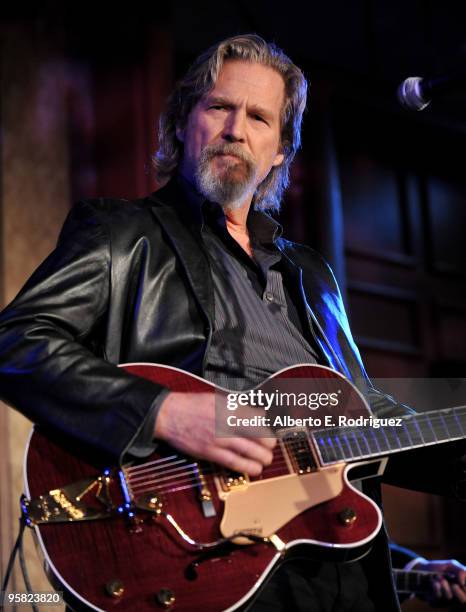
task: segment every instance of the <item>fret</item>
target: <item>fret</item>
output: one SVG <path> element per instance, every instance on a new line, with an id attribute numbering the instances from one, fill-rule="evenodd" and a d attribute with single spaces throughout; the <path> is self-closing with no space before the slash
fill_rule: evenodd
<path id="1" fill-rule="evenodd" d="M 337 429 L 336 431 L 332 429 L 326 432 L 331 440 L 333 445 L 336 460 L 345 460 L 349 458 L 354 458 L 347 446 L 342 439 L 342 431 Z"/>
<path id="2" fill-rule="evenodd" d="M 461 436 L 465 436 L 465 432 L 457 413 L 457 410 L 453 409 L 453 413 L 455 418 L 455 421 L 457 424 L 461 433 Z M 459 410 L 458 411 L 459 413 Z"/>
<path id="3" fill-rule="evenodd" d="M 416 445 L 425 445 L 425 442 L 421 428 L 419 427 L 418 418 L 417 416 L 413 416 L 412 418 L 411 416 L 413 426 L 416 433 L 416 435 L 414 439 L 416 440 Z"/>
<path id="4" fill-rule="evenodd" d="M 361 429 L 357 430 L 357 437 L 362 456 L 369 456 L 373 453 L 369 445 L 368 440 L 368 436 L 369 432 L 365 429 Z"/>
<path id="5" fill-rule="evenodd" d="M 337 443 L 340 450 L 341 458 L 344 459 L 353 459 L 353 453 L 350 446 L 348 446 L 344 433 L 345 432 L 332 432 L 331 436 L 332 435 L 337 439 Z"/>
<path id="6" fill-rule="evenodd" d="M 347 428 L 347 433 L 343 433 L 343 438 L 347 444 L 350 450 L 352 458 L 356 458 L 360 456 L 361 454 L 359 447 L 355 442 L 349 428 Z"/>
<path id="7" fill-rule="evenodd" d="M 446 420 L 443 414 L 439 414 L 439 427 L 440 425 L 443 431 L 442 437 L 445 439 L 451 439 L 452 437 Z"/>
<path id="8" fill-rule="evenodd" d="M 328 456 L 327 453 L 327 447 L 325 441 L 325 439 L 320 435 L 316 440 L 315 436 L 314 439 L 317 444 L 321 457 L 323 463 L 325 463 L 329 462 Z"/>
<path id="9" fill-rule="evenodd" d="M 331 463 L 347 459 L 341 444 L 333 439 L 333 432 L 322 430 L 314 433 L 318 434 L 317 441 L 315 435 L 314 438 L 320 451 L 323 463 Z"/>
<path id="10" fill-rule="evenodd" d="M 313 435 L 321 454 L 322 460 L 325 463 L 333 463 L 337 461 L 343 461 L 349 459 L 354 459 L 354 455 L 350 446 L 342 439 L 342 435 L 332 430 L 327 430 L 323 429 L 313 433 Z M 316 440 L 316 435 L 318 436 Z"/>
<path id="11" fill-rule="evenodd" d="M 398 429 L 400 430 L 398 436 L 401 447 L 406 448 L 411 447 L 415 445 L 408 426 L 406 421 L 404 420 L 401 427 Z"/>
<path id="12" fill-rule="evenodd" d="M 350 439 L 352 440 L 354 448 L 358 449 L 357 450 L 357 456 L 360 457 L 365 455 L 360 444 L 360 437 L 358 438 L 357 434 L 358 430 L 352 429 L 349 433 Z"/>
<path id="13" fill-rule="evenodd" d="M 419 428 L 421 432 L 424 444 L 428 444 L 436 442 L 436 438 L 431 427 L 429 423 L 429 418 L 423 418 L 422 419 L 423 415 L 419 415 L 419 417 L 415 417 Z"/>
<path id="14" fill-rule="evenodd" d="M 372 453 L 375 454 L 381 454 L 382 450 L 377 438 L 375 434 L 375 429 L 371 428 L 367 437 L 368 443 Z"/>
<path id="15" fill-rule="evenodd" d="M 417 421 L 415 416 L 407 418 L 405 422 L 406 424 L 406 428 L 412 441 L 412 445 L 411 446 L 415 447 L 424 445 L 424 440 L 418 426 Z"/>
<path id="16" fill-rule="evenodd" d="M 344 430 L 342 432 L 341 430 L 340 438 L 341 444 L 344 450 L 346 460 L 347 459 L 354 459 L 355 455 L 354 456 L 353 450 L 350 444 L 349 443 L 347 436 Z"/>
<path id="17" fill-rule="evenodd" d="M 455 439 L 463 437 L 463 433 L 462 431 L 461 424 L 458 419 L 454 411 L 452 411 L 442 416 L 443 421 L 451 439 Z"/>
<path id="18" fill-rule="evenodd" d="M 450 409 L 446 414 L 442 413 L 432 415 L 431 422 L 433 428 L 436 433 L 438 441 L 447 441 L 465 437 L 466 424 L 461 422 L 461 414 L 459 409 Z"/>
<path id="19" fill-rule="evenodd" d="M 335 444 L 333 443 L 332 439 L 328 434 L 325 438 L 324 436 L 324 441 L 326 445 L 326 461 L 329 462 L 334 462 L 338 460 L 337 452 L 337 448 Z"/>
<path id="20" fill-rule="evenodd" d="M 342 460 L 347 458 L 346 457 L 345 452 L 341 441 L 340 439 L 341 435 L 339 433 L 335 433 L 334 436 L 334 438 L 337 444 L 339 449 L 340 457 Z"/>
<path id="21" fill-rule="evenodd" d="M 388 440 L 385 434 L 384 428 L 374 429 L 373 427 L 374 434 L 377 438 L 381 449 L 384 453 L 390 450 L 391 450 L 391 448 Z"/>
<path id="22" fill-rule="evenodd" d="M 420 415 L 419 419 L 422 423 L 424 428 L 428 433 L 425 437 L 426 443 L 433 443 L 438 442 L 438 438 L 436 430 L 434 426 L 434 422 L 436 415 L 429 414 L 425 413 L 425 414 Z"/>
<path id="23" fill-rule="evenodd" d="M 397 430 L 397 427 L 387 426 L 382 428 L 385 437 L 387 441 L 389 446 L 389 450 L 397 450 L 401 448 Z"/>

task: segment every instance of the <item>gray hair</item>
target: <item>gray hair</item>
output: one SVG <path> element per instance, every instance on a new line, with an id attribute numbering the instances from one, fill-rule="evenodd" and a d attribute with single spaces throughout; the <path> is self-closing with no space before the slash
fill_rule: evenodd
<path id="1" fill-rule="evenodd" d="M 224 62 L 230 59 L 237 59 L 260 64 L 273 68 L 283 77 L 285 88 L 285 101 L 281 113 L 281 151 L 284 155 L 284 160 L 281 165 L 273 167 L 265 179 L 259 184 L 254 195 L 253 202 L 256 209 L 267 210 L 279 210 L 283 193 L 289 183 L 289 175 L 290 165 L 301 143 L 301 130 L 302 116 L 306 105 L 307 87 L 306 79 L 300 69 L 294 65 L 287 55 L 273 43 L 268 43 L 255 33 L 228 38 L 210 48 L 198 57 L 182 79 L 176 85 L 168 100 L 166 111 L 162 115 L 159 122 L 159 147 L 153 158 L 156 176 L 159 183 L 163 184 L 174 174 L 182 157 L 183 145 L 176 136 L 176 127 L 184 128 L 190 112 L 200 99 L 214 87 Z"/>

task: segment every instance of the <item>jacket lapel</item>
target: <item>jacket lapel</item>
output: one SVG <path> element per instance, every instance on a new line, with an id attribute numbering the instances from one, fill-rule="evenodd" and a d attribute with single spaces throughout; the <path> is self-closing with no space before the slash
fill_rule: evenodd
<path id="1" fill-rule="evenodd" d="M 296 305 L 305 313 L 311 334 L 321 354 L 323 365 L 327 365 L 338 371 L 342 372 L 342 366 L 339 359 L 333 350 L 321 324 L 318 320 L 314 310 L 310 303 L 303 284 L 303 272 L 301 267 L 296 263 L 293 260 L 287 252 L 280 240 L 276 243 L 282 254 L 283 263 L 287 270 L 287 273 L 292 280 L 293 285 L 299 289 L 299 304 Z"/>
<path id="2" fill-rule="evenodd" d="M 214 315 L 214 299 L 212 277 L 208 258 L 202 246 L 200 228 L 199 224 L 189 218 L 187 213 L 185 217 L 181 217 L 183 202 L 179 200 L 184 196 L 172 183 L 151 195 L 149 199 L 153 205 L 151 209 L 153 213 L 166 233 L 185 272 L 186 276 L 200 307 L 211 326 Z M 174 198 L 179 198 L 175 203 Z"/>

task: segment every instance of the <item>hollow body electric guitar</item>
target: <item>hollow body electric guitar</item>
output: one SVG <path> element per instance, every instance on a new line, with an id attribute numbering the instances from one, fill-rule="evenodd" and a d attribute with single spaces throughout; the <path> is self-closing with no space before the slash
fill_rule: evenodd
<path id="1" fill-rule="evenodd" d="M 342 561 L 362 557 L 382 525 L 382 516 L 377 504 L 351 485 L 351 480 L 380 475 L 389 454 L 466 437 L 466 407 L 462 407 L 375 422 L 361 393 L 339 373 L 322 366 L 298 365 L 275 374 L 249 393 L 249 406 L 256 401 L 256 412 L 261 424 L 278 437 L 272 465 L 265 467 L 260 477 L 251 478 L 183 455 L 162 444 L 144 462 L 98 470 L 37 430 L 33 430 L 25 457 L 25 495 L 21 501 L 25 520 L 35 531 L 52 584 L 64 592 L 65 599 L 74 610 L 166 610 L 211 612 L 247 608 L 280 563 L 294 557 L 311 556 Z M 198 377 L 174 368 L 149 364 L 133 364 L 121 366 L 134 375 L 145 377 L 174 391 L 209 392 L 228 399 L 217 412 L 217 421 L 228 427 L 242 423 L 243 433 L 250 422 L 241 421 L 241 396 L 235 396 Z"/>

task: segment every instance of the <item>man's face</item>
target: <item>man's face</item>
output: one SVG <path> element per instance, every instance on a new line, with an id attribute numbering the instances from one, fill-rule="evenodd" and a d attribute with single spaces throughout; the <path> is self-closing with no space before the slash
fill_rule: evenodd
<path id="1" fill-rule="evenodd" d="M 250 200 L 256 188 L 268 174 L 272 167 L 282 164 L 283 155 L 280 151 L 280 115 L 284 100 L 284 83 L 280 74 L 270 67 L 238 60 L 230 60 L 225 62 L 213 89 L 201 99 L 191 111 L 184 129 L 177 128 L 177 136 L 185 144 L 181 168 L 182 175 L 195 184 L 206 197 L 223 205 L 238 206 Z"/>

